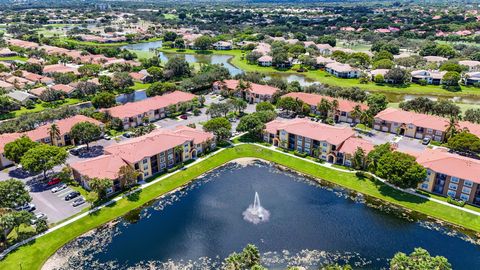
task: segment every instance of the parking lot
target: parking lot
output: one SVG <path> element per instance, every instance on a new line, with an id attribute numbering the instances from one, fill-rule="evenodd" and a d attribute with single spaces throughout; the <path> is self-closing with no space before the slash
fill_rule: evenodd
<path id="1" fill-rule="evenodd" d="M 380 132 L 381 131 L 372 130 L 369 134 L 363 133 L 359 133 L 360 136 L 376 145 L 387 143 L 391 143 L 397 145 L 398 150 L 408 152 L 420 152 L 426 149 L 427 146 L 422 144 L 421 140 L 397 135 L 388 133 Z"/>

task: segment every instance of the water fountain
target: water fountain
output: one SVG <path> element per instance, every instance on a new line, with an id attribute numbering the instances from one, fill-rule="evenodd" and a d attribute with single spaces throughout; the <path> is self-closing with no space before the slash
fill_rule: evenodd
<path id="1" fill-rule="evenodd" d="M 243 213 L 244 220 L 248 221 L 254 224 L 257 224 L 263 222 L 267 222 L 269 219 L 270 215 L 269 211 L 262 207 L 260 202 L 260 198 L 259 197 L 258 192 L 255 192 L 254 203 L 249 206 Z"/>

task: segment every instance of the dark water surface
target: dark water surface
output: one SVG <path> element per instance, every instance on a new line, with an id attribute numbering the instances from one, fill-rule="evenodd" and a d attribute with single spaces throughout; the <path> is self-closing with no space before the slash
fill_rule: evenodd
<path id="1" fill-rule="evenodd" d="M 56 256 L 65 258 L 61 269 L 123 269 L 136 266 L 138 270 L 154 265 L 154 269 L 166 269 L 174 264 L 190 265 L 192 269 L 219 268 L 218 262 L 232 252 L 239 251 L 249 243 L 256 244 L 264 255 L 264 264 L 272 269 L 290 265 L 302 265 L 314 270 L 324 262 L 347 262 L 363 269 L 378 269 L 388 266 L 388 261 L 398 250 L 409 253 L 416 247 L 423 247 L 433 255 L 446 256 L 455 269 L 480 269 L 480 247 L 471 243 L 465 235 L 426 221 L 412 221 L 395 214 L 369 207 L 360 196 L 349 195 L 347 191 L 325 187 L 292 173 L 287 173 L 261 162 L 246 166 L 231 163 L 207 175 L 187 188 L 156 202 L 142 210 L 131 213 L 114 225 L 99 229 L 77 239 L 60 250 Z M 259 193 L 262 206 L 270 212 L 269 221 L 255 225 L 244 220 L 241 214 L 253 201 L 255 191 Z"/>

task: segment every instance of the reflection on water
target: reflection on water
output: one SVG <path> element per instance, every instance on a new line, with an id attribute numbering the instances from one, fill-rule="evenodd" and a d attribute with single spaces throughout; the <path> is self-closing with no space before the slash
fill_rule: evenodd
<path id="1" fill-rule="evenodd" d="M 143 100 L 147 98 L 146 91 L 144 90 L 138 90 L 128 94 L 121 94 L 116 97 L 116 102 L 119 103 L 124 104 L 128 102 L 134 102 Z"/>
<path id="2" fill-rule="evenodd" d="M 162 42 L 160 39 L 159 41 L 155 41 L 138 43 L 129 44 L 121 47 L 123 49 L 133 50 L 146 51 L 151 51 L 162 46 Z"/>
<path id="3" fill-rule="evenodd" d="M 187 187 L 163 198 L 140 211 L 132 212 L 124 218 L 80 237 L 59 250 L 48 262 L 46 269 L 218 269 L 223 259 L 232 252 L 241 250 L 247 243 L 254 243 L 264 254 L 263 264 L 271 269 L 295 265 L 303 266 L 309 269 L 316 269 L 323 264 L 336 262 L 353 264 L 355 268 L 370 269 L 379 269 L 388 265 L 388 260 L 398 251 L 409 252 L 420 245 L 434 255 L 446 256 L 452 264 L 454 269 L 480 269 L 479 247 L 473 243 L 473 239 L 461 233 L 385 205 L 379 205 L 361 195 L 331 186 L 326 186 L 292 173 L 282 171 L 268 164 L 258 162 L 248 165 L 229 164 L 206 175 Z M 251 202 L 255 191 L 261 194 L 263 206 L 270 211 L 270 222 L 254 225 L 242 219 L 242 212 Z"/>

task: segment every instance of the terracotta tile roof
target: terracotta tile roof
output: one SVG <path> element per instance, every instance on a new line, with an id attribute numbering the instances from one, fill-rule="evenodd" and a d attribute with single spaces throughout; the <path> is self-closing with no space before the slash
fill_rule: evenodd
<path id="1" fill-rule="evenodd" d="M 61 84 L 58 84 L 51 86 L 51 89 L 58 91 L 65 92 L 63 93 L 70 94 L 73 90 L 74 92 L 75 88 L 69 85 Z"/>
<path id="2" fill-rule="evenodd" d="M 9 142 L 13 141 L 23 135 L 27 136 L 34 141 L 37 141 L 49 137 L 49 133 L 48 131 L 52 123 L 56 123 L 59 128 L 61 136 L 69 132 L 73 126 L 77 123 L 84 122 L 89 122 L 93 123 L 97 125 L 103 125 L 102 123 L 92 118 L 87 117 L 82 115 L 77 115 L 72 117 L 54 121 L 54 122 L 40 126 L 37 129 L 22 133 L 10 133 L 0 134 L 0 153 L 3 152 L 4 146 Z"/>
<path id="3" fill-rule="evenodd" d="M 172 131 L 176 134 L 177 134 L 193 138 L 194 145 L 195 144 L 201 144 L 214 139 L 214 135 L 211 133 L 196 129 L 185 126 L 178 126 Z"/>
<path id="4" fill-rule="evenodd" d="M 60 135 L 62 136 L 69 132 L 74 125 L 81 122 L 89 122 L 100 126 L 103 124 L 99 121 L 92 118 L 81 115 L 75 115 L 75 116 L 55 121 L 51 123 L 41 126 L 34 130 L 24 133 L 33 140 L 35 141 L 49 137 L 49 128 L 54 122 L 58 127 L 60 131 Z"/>
<path id="5" fill-rule="evenodd" d="M 179 126 L 173 130 L 162 129 L 158 129 L 146 135 L 115 144 L 105 148 L 105 155 L 95 158 L 71 164 L 71 167 L 82 175 L 92 178 L 96 177 L 114 179 L 118 178 L 118 172 L 121 167 L 128 164 L 133 164 L 139 162 L 145 158 L 152 156 L 192 141 L 197 144 L 213 138 L 213 134 L 183 126 Z"/>
<path id="6" fill-rule="evenodd" d="M 14 85 L 4 81 L 0 80 L 0 88 L 10 89 L 14 87 Z"/>
<path id="7" fill-rule="evenodd" d="M 52 64 L 54 65 L 50 65 L 44 66 L 43 71 L 45 73 L 64 73 L 73 72 L 73 73 L 78 75 L 79 74 L 78 69 L 74 67 L 68 66 L 61 64 Z"/>
<path id="8" fill-rule="evenodd" d="M 34 42 L 25 41 L 17 39 L 10 39 L 6 42 L 11 45 L 20 47 L 24 48 L 31 49 L 39 47 L 39 44 Z"/>
<path id="9" fill-rule="evenodd" d="M 45 87 L 39 87 L 37 88 L 36 88 L 29 90 L 29 93 L 34 94 L 32 95 L 40 96 L 43 92 L 47 90 L 47 88 Z"/>
<path id="10" fill-rule="evenodd" d="M 339 111 L 350 112 L 353 110 L 356 105 L 360 105 L 360 106 L 362 110 L 367 110 L 368 106 L 362 103 L 358 103 L 353 101 L 337 98 L 330 97 L 328 96 L 324 96 L 316 94 L 300 92 L 291 92 L 281 97 L 291 97 L 295 99 L 298 99 L 311 106 L 316 106 L 320 103 L 321 99 L 325 99 L 331 102 L 334 100 L 337 100 L 339 104 Z"/>
<path id="11" fill-rule="evenodd" d="M 118 173 L 121 167 L 128 164 L 120 157 L 116 155 L 104 155 L 97 157 L 83 161 L 77 162 L 70 165 L 73 169 L 81 174 L 81 175 L 86 176 L 91 179 L 95 178 L 99 178 L 104 179 L 104 178 L 111 179 L 115 179 L 118 177 Z"/>
<path id="12" fill-rule="evenodd" d="M 328 63 L 325 67 L 333 70 L 337 72 L 351 72 L 359 70 L 355 68 L 354 68 L 348 64 L 344 64 L 336 62 L 332 62 L 334 63 Z"/>
<path id="13" fill-rule="evenodd" d="M 436 172 L 463 179 L 472 181 L 480 184 L 480 161 L 478 160 L 450 153 L 443 149 L 425 149 L 417 158 L 417 162 L 423 166 L 427 168 Z"/>
<path id="14" fill-rule="evenodd" d="M 349 127 L 341 127 L 331 126 L 326 124 L 315 122 L 305 119 L 297 119 L 290 120 L 275 120 L 266 124 L 266 130 L 270 133 L 276 134 L 278 130 L 284 130 L 289 133 L 298 135 L 320 141 L 325 141 L 331 144 L 335 145 L 339 145 L 344 142 L 350 137 L 354 136 L 355 132 Z"/>
<path id="15" fill-rule="evenodd" d="M 280 89 L 267 85 L 262 85 L 254 83 L 250 83 L 250 87 L 251 86 L 248 90 L 250 92 L 254 94 L 263 95 L 267 95 L 271 96 L 275 94 Z M 224 86 L 231 90 L 235 90 L 239 83 L 239 80 L 225 80 L 223 81 L 218 81 L 214 83 L 218 86 Z M 246 80 L 245 83 L 247 83 Z"/>
<path id="16" fill-rule="evenodd" d="M 133 117 L 145 113 L 149 111 L 167 107 L 171 105 L 189 101 L 190 101 L 197 96 L 190 93 L 179 91 L 176 91 L 160 96 L 151 97 L 141 101 L 135 102 L 126 103 L 126 104 L 110 108 L 106 110 L 114 117 L 120 118 Z"/>
<path id="17" fill-rule="evenodd" d="M 374 149 L 374 144 L 368 141 L 361 138 L 351 137 L 350 136 L 343 144 L 338 151 L 342 153 L 348 154 L 352 154 L 353 155 L 356 151 L 358 147 L 362 148 L 365 152 L 367 154 Z"/>
<path id="18" fill-rule="evenodd" d="M 412 124 L 419 127 L 428 128 L 441 131 L 445 131 L 449 123 L 449 119 L 438 116 L 418 113 L 392 108 L 388 108 L 378 114 L 374 117 L 386 121 L 399 123 Z M 480 125 L 465 121 L 459 121 L 459 125 L 461 129 L 467 128 L 470 133 L 480 136 Z"/>

